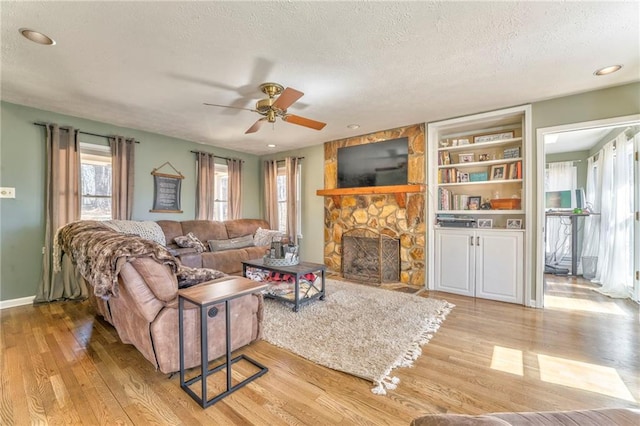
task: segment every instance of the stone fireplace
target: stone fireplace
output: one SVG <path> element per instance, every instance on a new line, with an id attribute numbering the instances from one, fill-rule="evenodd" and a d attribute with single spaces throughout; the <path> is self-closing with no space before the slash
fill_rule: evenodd
<path id="1" fill-rule="evenodd" d="M 354 229 L 342 234 L 342 274 L 345 278 L 372 283 L 399 282 L 399 240 L 384 234 L 379 234 L 367 229 Z"/>
<path id="2" fill-rule="evenodd" d="M 425 214 L 425 140 L 424 125 L 414 125 L 325 143 L 325 188 L 317 193 L 325 196 L 324 223 L 324 261 L 328 269 L 336 273 L 343 274 L 343 235 L 349 235 L 352 230 L 372 232 L 368 235 L 383 235 L 398 242 L 399 272 L 397 280 L 403 283 L 418 286 L 425 285 L 425 245 L 426 237 Z M 390 188 L 386 193 L 384 188 L 350 188 L 344 191 L 337 188 L 337 148 L 394 139 L 407 137 L 409 145 L 408 166 L 408 186 L 404 193 Z M 388 268 L 383 265 L 383 274 Z"/>

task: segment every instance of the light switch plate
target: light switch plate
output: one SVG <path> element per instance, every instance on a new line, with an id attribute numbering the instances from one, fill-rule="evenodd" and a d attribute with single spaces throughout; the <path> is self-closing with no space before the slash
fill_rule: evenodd
<path id="1" fill-rule="evenodd" d="M 15 198 L 15 188 L 11 187 L 0 187 L 0 198 Z"/>

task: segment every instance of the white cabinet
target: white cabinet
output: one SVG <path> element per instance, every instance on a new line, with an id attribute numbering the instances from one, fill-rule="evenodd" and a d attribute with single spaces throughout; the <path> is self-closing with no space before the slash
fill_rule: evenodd
<path id="1" fill-rule="evenodd" d="M 523 304 L 523 231 L 452 229 L 436 229 L 435 234 L 435 290 L 482 298 Z"/>

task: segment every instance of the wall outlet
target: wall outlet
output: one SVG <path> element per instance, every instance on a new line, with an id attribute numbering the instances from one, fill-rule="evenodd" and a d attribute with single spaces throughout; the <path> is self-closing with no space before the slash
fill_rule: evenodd
<path id="1" fill-rule="evenodd" d="M 0 187 L 0 198 L 16 198 L 15 193 L 15 188 L 11 187 Z"/>

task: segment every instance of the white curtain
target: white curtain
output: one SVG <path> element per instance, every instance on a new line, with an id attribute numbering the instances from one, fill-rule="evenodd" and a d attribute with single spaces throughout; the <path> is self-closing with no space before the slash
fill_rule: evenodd
<path id="1" fill-rule="evenodd" d="M 602 157 L 602 177 L 601 204 L 600 239 L 598 254 L 598 267 L 594 281 L 603 284 L 598 291 L 611 297 L 620 298 L 626 298 L 631 296 L 633 277 L 633 204 L 634 196 L 633 192 L 632 141 L 628 141 L 623 132 L 613 141 L 605 145 L 600 153 Z"/>
<path id="2" fill-rule="evenodd" d="M 561 264 L 563 260 L 569 260 L 571 256 L 571 223 L 569 217 L 549 216 L 547 219 L 547 225 L 545 255 L 545 264 L 555 266 Z M 574 190 L 576 187 L 576 172 L 572 162 L 559 162 L 555 163 L 550 163 L 547 172 L 545 187 L 545 191 L 557 191 Z"/>
<path id="3" fill-rule="evenodd" d="M 585 193 L 585 201 L 586 207 L 590 212 L 597 213 L 584 218 L 584 238 L 583 247 L 581 255 L 582 258 L 597 258 L 600 242 L 600 233 L 601 217 L 599 213 L 601 212 L 602 176 L 602 155 L 598 154 L 587 159 L 587 179 Z"/>

